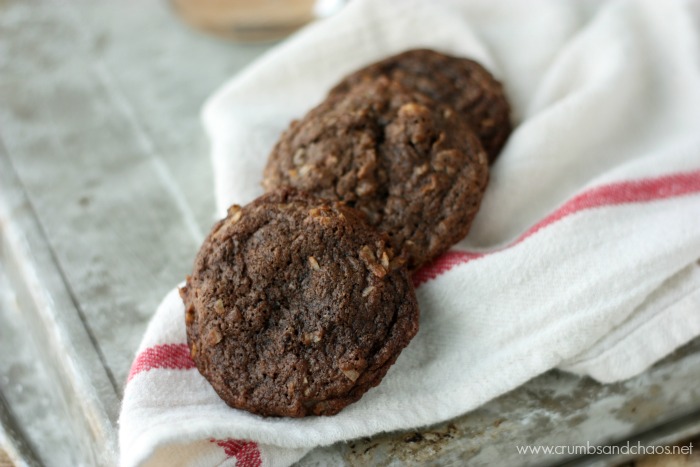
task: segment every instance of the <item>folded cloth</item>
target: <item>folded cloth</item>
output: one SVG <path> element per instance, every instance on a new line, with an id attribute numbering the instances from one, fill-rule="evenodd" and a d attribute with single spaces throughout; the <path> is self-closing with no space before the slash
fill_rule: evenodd
<path id="1" fill-rule="evenodd" d="M 515 131 L 492 169 L 490 185 L 469 237 L 415 277 L 421 312 L 420 331 L 379 386 L 335 416 L 298 419 L 260 417 L 227 407 L 196 370 L 185 345 L 184 310 L 176 291 L 167 295 L 148 327 L 127 383 L 119 425 L 122 465 L 289 465 L 313 447 L 382 432 L 429 425 L 460 415 L 556 366 L 608 382 L 633 376 L 700 333 L 700 60 L 700 8 L 697 2 L 641 0 L 602 2 L 521 1 L 515 0 L 424 1 L 354 0 L 338 15 L 311 25 L 281 44 L 219 90 L 207 104 L 202 117 L 211 139 L 218 202 L 222 215 L 229 203 L 246 203 L 261 194 L 261 173 L 268 154 L 283 128 L 322 100 L 328 89 L 346 73 L 373 61 L 410 48 L 426 47 L 479 60 L 503 82 L 514 109 Z"/>

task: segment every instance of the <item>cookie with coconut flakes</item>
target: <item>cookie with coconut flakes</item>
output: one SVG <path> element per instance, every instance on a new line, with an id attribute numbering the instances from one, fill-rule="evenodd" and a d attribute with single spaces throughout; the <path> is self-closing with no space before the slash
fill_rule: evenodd
<path id="1" fill-rule="evenodd" d="M 477 62 L 467 58 L 451 56 L 430 49 L 414 49 L 387 58 L 367 66 L 349 75 L 331 90 L 331 94 L 344 94 L 361 83 L 374 80 L 381 76 L 397 81 L 410 89 L 421 92 L 441 103 L 449 105 L 466 118 L 473 128 L 489 156 L 489 160 L 492 164 L 500 152 L 512 130 L 510 119 L 510 106 L 501 84 L 490 72 Z"/>
<path id="2" fill-rule="evenodd" d="M 197 255 L 193 272 L 180 292 L 184 302 L 188 345 L 198 369 L 228 405 L 262 415 L 300 417 L 310 415 L 332 415 L 359 399 L 370 388 L 377 385 L 403 349 L 417 332 L 419 312 L 412 284 L 402 260 L 394 257 L 385 237 L 367 224 L 360 213 L 342 203 L 325 201 L 286 187 L 269 193 L 243 207 L 231 206 L 227 217 L 215 225 Z"/>
<path id="3" fill-rule="evenodd" d="M 479 206 L 488 181 L 488 163 L 487 156 L 470 124 L 455 110 L 384 76 L 373 81 L 361 82 L 346 93 L 333 95 L 287 129 L 273 149 L 264 172 L 263 186 L 268 190 L 287 185 L 295 187 L 323 198 L 342 201 L 364 212 L 369 223 L 388 235 L 394 252 L 406 258 L 411 272 L 437 257 L 466 236 Z"/>

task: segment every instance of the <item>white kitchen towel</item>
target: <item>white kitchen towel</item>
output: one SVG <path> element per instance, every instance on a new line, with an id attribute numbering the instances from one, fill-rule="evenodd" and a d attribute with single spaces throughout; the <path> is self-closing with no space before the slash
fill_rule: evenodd
<path id="1" fill-rule="evenodd" d="M 354 0 L 338 15 L 314 24 L 282 43 L 224 86 L 208 101 L 202 117 L 211 140 L 218 203 L 222 214 L 229 203 L 246 203 L 261 194 L 261 173 L 269 151 L 283 129 L 323 99 L 327 90 L 345 74 L 363 65 L 409 48 L 426 47 L 479 60 L 503 82 L 514 109 L 515 131 L 494 166 L 483 204 L 468 238 L 415 277 L 421 313 L 420 330 L 381 384 L 334 417 L 264 418 L 227 407 L 192 365 L 185 342 L 183 306 L 175 290 L 167 296 L 148 327 L 126 386 L 120 422 L 122 465 L 289 465 L 313 447 L 381 432 L 425 426 L 460 415 L 552 368 L 559 367 L 608 382 L 631 377 L 700 333 L 700 5 L 692 1 L 625 0 L 604 2 L 489 0 L 439 1 L 431 0 Z"/>

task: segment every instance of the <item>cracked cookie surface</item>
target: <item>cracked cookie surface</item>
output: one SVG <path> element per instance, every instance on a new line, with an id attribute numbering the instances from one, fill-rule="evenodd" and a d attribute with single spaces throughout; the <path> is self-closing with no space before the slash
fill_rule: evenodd
<path id="1" fill-rule="evenodd" d="M 428 49 L 414 49 L 392 56 L 361 69 L 349 75 L 331 90 L 331 94 L 344 94 L 360 83 L 383 76 L 399 82 L 407 88 L 421 92 L 441 103 L 449 105 L 464 116 L 472 126 L 489 156 L 490 163 L 494 161 L 504 145 L 512 129 L 510 121 L 510 106 L 505 96 L 502 85 L 482 66 L 477 62 L 466 58 L 452 56 Z"/>
<path id="2" fill-rule="evenodd" d="M 266 194 L 244 207 L 232 206 L 226 217 L 215 225 L 197 255 L 193 272 L 180 292 L 184 302 L 188 345 L 198 369 L 224 401 L 233 407 L 268 416 L 332 415 L 359 398 L 370 388 L 377 385 L 418 330 L 418 308 L 413 287 L 402 259 L 394 257 L 385 237 L 367 224 L 359 212 L 341 203 L 325 201 L 286 187 Z"/>
<path id="3" fill-rule="evenodd" d="M 473 218 L 479 207 L 488 179 L 488 162 L 486 154 L 469 124 L 453 109 L 385 77 L 360 83 L 346 93 L 332 95 L 285 131 L 270 155 L 264 174 L 263 186 L 268 190 L 285 185 L 293 186 L 327 199 L 340 200 L 362 211 L 371 225 L 388 234 L 394 251 L 407 259 L 409 271 L 413 271 L 440 255 L 467 235 Z"/>

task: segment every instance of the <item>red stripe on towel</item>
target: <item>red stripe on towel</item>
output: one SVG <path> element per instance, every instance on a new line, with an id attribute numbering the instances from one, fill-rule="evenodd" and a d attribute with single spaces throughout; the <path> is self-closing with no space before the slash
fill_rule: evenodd
<path id="1" fill-rule="evenodd" d="M 236 457 L 236 467 L 258 467 L 262 466 L 261 454 L 257 444 L 255 442 L 232 439 L 221 440 L 211 439 L 210 441 L 223 448 L 224 451 L 228 458 L 232 457 Z"/>
<path id="2" fill-rule="evenodd" d="M 154 346 L 146 349 L 137 356 L 132 365 L 127 381 L 129 381 L 139 373 L 149 371 L 156 368 L 173 369 L 186 369 L 195 368 L 195 364 L 190 356 L 190 351 L 187 344 L 165 344 Z"/>
<path id="3" fill-rule="evenodd" d="M 184 370 L 197 367 L 190 356 L 190 351 L 187 344 L 162 344 L 145 349 L 136 358 L 133 364 L 128 377 L 128 382 L 137 374 L 159 368 Z M 219 440 L 211 439 L 210 441 L 222 447 L 228 458 L 236 457 L 236 467 L 260 467 L 262 463 L 260 450 L 255 442 L 232 439 Z"/>
<path id="4" fill-rule="evenodd" d="M 488 253 L 478 253 L 454 251 L 447 252 L 432 263 L 418 270 L 413 277 L 413 284 L 417 287 L 428 281 L 433 279 L 457 266 L 471 261 L 506 249 L 515 246 L 540 230 L 572 214 L 597 207 L 646 202 L 661 200 L 700 192 L 700 171 L 694 171 L 635 181 L 620 182 L 593 188 L 572 198 L 551 214 L 533 226 L 505 247 Z"/>

